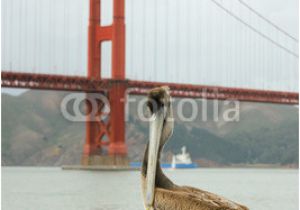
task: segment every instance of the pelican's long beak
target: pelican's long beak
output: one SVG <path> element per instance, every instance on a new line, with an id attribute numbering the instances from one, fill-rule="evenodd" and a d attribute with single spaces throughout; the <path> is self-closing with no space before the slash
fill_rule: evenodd
<path id="1" fill-rule="evenodd" d="M 162 107 L 154 113 L 151 119 L 150 124 L 150 136 L 148 154 L 148 163 L 147 167 L 146 184 L 146 199 L 145 197 L 146 205 L 146 209 L 152 209 L 155 195 L 155 185 L 156 167 L 158 159 L 158 155 L 160 142 L 163 126 L 163 124 L 165 116 L 165 111 L 164 107 Z"/>

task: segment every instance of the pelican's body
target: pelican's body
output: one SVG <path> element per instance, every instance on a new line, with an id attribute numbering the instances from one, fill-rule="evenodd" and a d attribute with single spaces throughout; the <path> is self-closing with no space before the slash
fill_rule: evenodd
<path id="1" fill-rule="evenodd" d="M 239 204 L 222 197 L 209 192 L 191 187 L 183 186 L 179 186 L 175 184 L 168 178 L 164 174 L 160 166 L 160 154 L 164 145 L 173 132 L 173 117 L 172 108 L 170 100 L 170 96 L 168 86 L 151 90 L 148 97 L 148 106 L 153 119 L 150 125 L 150 139 L 145 151 L 142 169 L 142 185 L 145 207 L 148 210 L 226 210 L 247 210 L 248 208 Z"/>

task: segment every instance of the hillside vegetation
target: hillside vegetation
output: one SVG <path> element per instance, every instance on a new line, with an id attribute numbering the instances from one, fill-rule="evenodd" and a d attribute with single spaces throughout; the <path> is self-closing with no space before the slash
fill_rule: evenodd
<path id="1" fill-rule="evenodd" d="M 203 122 L 201 114 L 191 122 L 183 122 L 179 120 L 176 112 L 175 130 L 172 138 L 166 146 L 164 152 L 163 161 L 170 161 L 171 154 L 180 152 L 181 146 L 186 146 L 194 160 L 205 160 L 219 165 L 240 164 L 257 164 L 261 163 L 272 164 L 298 164 L 298 122 L 298 108 L 294 106 L 240 102 L 240 120 L 236 122 L 225 122 L 221 116 L 217 122 L 213 120 L 213 102 L 209 101 L 207 105 L 207 120 Z M 28 91 L 19 96 L 2 95 L 2 165 L 23 165 L 34 166 L 38 165 L 51 166 L 56 166 L 64 164 L 79 164 L 85 133 L 84 122 L 71 122 L 63 118 L 60 109 L 60 102 L 67 93 L 63 92 L 37 91 Z M 148 135 L 148 124 L 139 119 L 137 113 L 137 103 L 130 103 L 129 120 L 126 125 L 126 139 L 129 150 L 129 158 L 133 161 L 140 161 L 143 154 Z M 219 117 L 227 107 L 223 103 L 219 102 Z M 191 107 L 187 105 L 183 110 L 184 116 L 189 116 Z M 198 110 L 202 110 L 202 102 L 198 100 Z M 175 111 L 178 103 L 177 99 L 174 103 Z M 140 101 L 142 97 L 133 97 Z"/>

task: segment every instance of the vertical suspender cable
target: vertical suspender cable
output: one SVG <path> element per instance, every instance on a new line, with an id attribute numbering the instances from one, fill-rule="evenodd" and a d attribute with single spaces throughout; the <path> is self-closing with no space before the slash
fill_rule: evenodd
<path id="1" fill-rule="evenodd" d="M 216 50 L 219 51 L 219 56 L 217 68 L 218 73 L 220 76 L 218 77 L 223 79 L 222 83 L 220 84 L 225 85 L 226 85 L 226 80 L 224 82 L 224 79 L 226 79 L 224 76 L 224 61 L 223 63 L 224 55 L 224 50 L 225 48 L 223 43 L 225 43 L 226 40 L 224 40 L 224 42 L 220 41 L 220 39 L 223 40 L 224 38 L 224 18 L 222 17 L 222 13 L 220 16 L 218 16 L 220 20 L 219 22 L 221 23 L 220 32 L 219 36 L 218 34 L 219 39 L 218 40 L 219 48 Z M 221 0 L 221 3 L 223 3 L 223 0 Z"/>
<path id="2" fill-rule="evenodd" d="M 283 66 L 282 65 L 283 53 L 282 55 L 283 52 L 278 50 L 278 55 L 279 63 L 277 67 L 278 69 L 278 71 L 282 78 L 285 80 L 286 74 L 282 73 L 283 71 L 282 72 Z"/>
<path id="3" fill-rule="evenodd" d="M 191 14 L 192 12 L 190 8 L 191 2 L 192 1 L 189 1 L 184 3 L 188 6 L 185 7 L 185 18 L 187 29 L 186 41 L 187 47 L 186 61 L 187 63 L 187 73 L 188 77 L 187 78 L 189 83 L 190 83 L 192 78 L 191 63 Z"/>
<path id="4" fill-rule="evenodd" d="M 83 1 L 79 1 L 77 0 L 77 13 L 79 16 L 79 26 L 77 28 L 77 35 L 78 39 L 77 40 L 79 41 L 78 46 L 77 52 L 78 52 L 77 64 L 76 71 L 77 71 L 76 73 L 77 75 L 82 74 L 81 70 L 84 69 L 82 64 L 83 52 L 83 44 L 82 44 L 84 40 L 82 38 L 82 31 L 84 31 L 82 25 L 83 27 L 83 15 L 81 7 L 80 3 L 81 4 L 84 4 Z M 83 6 L 85 5 L 81 5 Z"/>
<path id="5" fill-rule="evenodd" d="M 212 11 L 212 17 L 213 21 L 212 28 L 212 47 L 213 51 L 212 62 L 212 67 L 214 75 L 213 81 L 214 79 L 214 85 L 216 85 L 220 84 L 221 81 L 220 74 L 218 71 L 220 70 L 217 65 L 218 61 L 219 63 L 220 54 L 220 50 L 218 47 L 217 42 L 218 38 L 216 37 L 221 37 L 217 32 L 217 27 L 216 27 L 218 23 L 218 16 L 214 14 L 216 14 L 215 7 Z"/>
<path id="6" fill-rule="evenodd" d="M 169 53 L 169 39 L 168 32 L 169 16 L 169 0 L 165 0 L 166 2 L 165 8 L 166 13 L 165 28 L 165 66 L 164 73 L 165 71 L 164 77 L 164 81 L 169 81 L 167 80 L 169 73 L 169 68 L 168 70 L 169 65 L 169 61 L 168 57 Z"/>
<path id="7" fill-rule="evenodd" d="M 36 65 L 37 55 L 37 42 L 36 44 L 37 38 L 37 18 L 38 20 L 37 15 L 37 1 L 38 1 L 40 0 L 35 0 L 34 3 L 34 8 L 33 6 L 34 14 L 34 24 L 33 28 L 34 32 L 33 31 L 34 36 L 33 43 L 33 63 L 32 70 L 33 72 L 37 72 L 37 70 L 38 70 Z"/>
<path id="8" fill-rule="evenodd" d="M 147 72 L 146 69 L 146 58 L 145 60 L 146 52 L 145 54 L 146 50 L 146 36 L 145 38 L 146 34 L 145 32 L 146 28 L 146 1 L 148 0 L 141 0 L 143 1 L 142 12 L 142 75 L 143 73 L 142 78 L 143 80 L 147 79 L 145 77 L 145 72 Z"/>
<path id="9" fill-rule="evenodd" d="M 68 62 L 68 47 L 67 30 L 67 23 L 68 25 L 67 18 L 67 0 L 62 1 L 64 2 L 64 16 L 63 25 L 64 29 L 63 27 L 64 32 L 63 33 L 64 41 L 63 46 L 64 44 L 63 49 L 63 59 L 64 73 L 65 71 L 67 75 L 69 75 Z"/>
<path id="10" fill-rule="evenodd" d="M 13 53 L 12 42 L 12 32 L 13 26 L 12 26 L 8 24 L 9 30 L 8 37 L 9 35 L 9 46 L 8 44 L 9 52 L 9 70 L 11 71 L 13 70 L 12 59 L 13 55 L 12 51 Z M 10 7 L 10 18 L 8 18 L 12 21 L 10 22 L 14 22 L 13 17 L 14 19 L 13 11 L 13 7 L 14 9 L 13 2 L 15 1 L 8 1 L 8 0 L 6 1 L 10 3 L 9 9 Z"/>
<path id="11" fill-rule="evenodd" d="M 42 14 L 42 8 L 41 4 L 42 5 L 40 0 L 38 0 L 37 3 L 38 4 L 37 9 L 38 7 L 37 13 L 38 11 L 37 19 L 38 23 L 37 26 L 38 30 L 37 35 L 37 67 L 36 65 L 37 71 L 40 71 L 42 69 L 41 66 L 41 59 L 42 55 L 41 57 L 42 49 L 41 50 L 42 46 L 42 24 L 41 17 L 40 17 Z"/>
<path id="12" fill-rule="evenodd" d="M 246 66 L 246 50 L 245 52 L 246 46 L 246 32 L 245 28 L 241 27 L 240 26 L 241 34 L 241 45 L 239 46 L 240 52 L 241 53 L 239 53 L 241 57 L 240 60 L 239 69 L 239 73 L 237 79 L 239 81 L 238 83 L 238 87 L 244 87 L 244 86 L 246 83 L 246 74 L 247 70 L 245 64 Z M 238 7 L 239 11 L 239 16 L 242 17 L 244 13 L 240 7 Z"/>
<path id="13" fill-rule="evenodd" d="M 22 19 L 23 21 L 22 16 L 22 3 L 18 4 L 19 6 L 19 16 L 18 33 L 16 34 L 22 34 L 22 31 L 21 30 L 24 24 L 21 23 L 23 23 Z M 18 46 L 13 46 L 19 48 L 20 50 L 18 50 L 18 63 L 19 61 L 18 65 L 19 71 L 22 69 L 21 63 L 21 37 L 23 36 L 17 36 L 19 37 L 18 42 Z"/>
<path id="14" fill-rule="evenodd" d="M 239 39 L 238 23 L 236 22 L 234 26 L 234 36 L 233 36 L 235 41 L 234 44 L 234 55 L 231 56 L 234 56 L 235 60 L 235 65 L 233 78 L 234 82 L 233 81 L 234 87 L 237 87 L 237 76 L 239 65 L 238 60 L 239 62 L 240 56 L 238 52 L 238 40 L 239 42 L 238 37 Z"/>
<path id="15" fill-rule="evenodd" d="M 287 57 L 287 65 L 288 63 L 287 67 L 289 74 L 288 72 L 289 78 L 292 76 L 291 71 L 293 68 L 292 61 L 293 63 L 293 59 L 289 54 Z M 288 86 L 288 89 L 291 89 L 292 88 L 290 83 Z"/>
<path id="16" fill-rule="evenodd" d="M 210 26 L 211 38 L 211 65 L 212 77 L 213 85 L 217 85 L 217 79 L 218 75 L 216 71 L 217 71 L 216 66 L 217 51 L 216 46 L 216 35 L 215 26 L 217 21 L 216 20 L 215 11 L 214 13 L 214 8 L 211 8 L 211 22 Z"/>
<path id="17" fill-rule="evenodd" d="M 21 44 L 24 44 L 24 55 L 22 56 L 23 58 L 23 63 L 22 68 L 27 71 L 29 71 L 28 67 L 27 69 L 28 57 L 28 43 L 27 45 L 28 41 L 28 27 L 30 27 L 29 24 L 27 12 L 28 5 L 28 1 L 25 1 L 24 4 L 24 22 L 23 27 L 24 25 L 24 30 L 22 34 L 24 34 L 24 43 Z"/>
<path id="18" fill-rule="evenodd" d="M 279 59 L 278 52 L 276 48 L 275 49 L 273 45 L 272 47 L 273 51 L 273 55 L 274 59 L 271 60 L 272 64 L 273 74 L 272 76 L 271 74 L 272 82 L 273 80 L 273 75 L 281 75 L 280 74 L 280 72 L 277 72 L 278 67 L 279 63 L 278 61 Z M 279 39 L 279 35 L 277 31 L 276 36 L 276 41 L 278 42 L 280 41 Z M 274 85 L 272 84 L 271 83 L 270 88 L 274 88 Z M 281 79 L 283 78 L 281 77 L 280 77 Z"/>
<path id="19" fill-rule="evenodd" d="M 248 64 L 247 68 L 248 67 L 246 71 L 246 82 L 245 84 L 246 88 L 250 88 L 249 79 L 251 82 L 252 78 L 249 76 L 251 76 L 250 72 L 253 68 L 253 67 L 252 63 L 254 62 L 253 55 L 253 51 L 252 40 L 250 32 L 248 32 L 247 35 L 248 40 L 247 40 L 249 48 L 248 46 L 248 49 L 250 50 L 247 51 L 249 60 L 247 66 Z M 252 25 L 252 20 L 250 12 L 248 12 L 248 18 L 251 25 Z"/>
<path id="20" fill-rule="evenodd" d="M 68 4 L 67 5 L 67 13 L 68 15 L 66 16 L 67 20 L 67 26 L 66 24 L 67 30 L 67 37 L 70 37 L 70 17 L 71 19 L 70 6 L 71 5 L 70 2 L 72 1 L 68 0 L 67 0 Z M 71 68 L 70 67 L 70 57 L 71 55 L 70 50 L 71 52 L 70 47 L 70 39 L 67 39 L 67 66 L 69 74 L 74 74 Z"/>
<path id="21" fill-rule="evenodd" d="M 222 47 L 223 46 L 222 61 L 222 69 L 225 80 L 224 84 L 227 86 L 229 86 L 230 85 L 229 80 L 228 73 L 230 70 L 230 65 L 228 64 L 229 60 L 225 58 L 230 54 L 231 45 L 229 43 L 229 45 L 223 44 L 225 43 L 229 41 L 230 43 L 230 40 L 228 36 L 226 35 L 231 32 L 227 29 L 226 30 L 225 24 L 226 20 L 226 16 L 223 17 L 225 18 L 221 18 L 222 20 L 222 27 L 223 39 L 224 39 Z M 223 2 L 224 1 L 220 2 L 223 3 Z"/>
<path id="22" fill-rule="evenodd" d="M 203 2 L 196 1 L 196 5 L 198 9 L 198 3 L 199 5 L 200 12 L 196 13 L 197 14 L 197 21 L 200 25 L 199 26 L 197 31 L 196 29 L 196 38 L 195 42 L 197 43 L 196 51 L 195 64 L 195 77 L 194 82 L 199 83 L 199 77 L 201 78 L 204 76 L 200 74 L 197 73 L 205 71 L 205 68 L 201 68 L 202 66 L 202 53 L 203 47 L 201 43 L 202 33 L 202 17 L 201 15 L 203 10 L 202 3 Z M 196 25 L 198 25 L 197 23 Z"/>
<path id="23" fill-rule="evenodd" d="M 19 52 L 19 64 L 18 71 L 22 71 L 24 70 L 23 65 L 23 53 L 24 47 L 22 45 L 24 36 L 19 36 L 19 43 L 17 47 L 17 48 Z M 26 2 L 20 2 L 20 17 L 19 15 L 20 20 L 18 24 L 19 32 L 18 34 L 23 34 L 24 30 L 24 24 L 23 11 L 24 13 L 23 9 L 24 5 L 22 5 Z"/>
<path id="24" fill-rule="evenodd" d="M 241 41 L 241 31 L 239 29 L 239 24 L 237 23 L 235 23 L 235 31 L 236 29 L 235 33 L 236 37 L 235 35 L 236 40 L 235 45 L 235 53 L 236 65 L 234 77 L 235 84 L 233 85 L 236 87 L 238 87 L 238 73 L 239 73 L 241 69 L 240 68 L 240 62 L 242 55 L 241 57 L 240 47 L 239 45 Z M 235 10 L 236 10 L 238 14 L 239 12 L 238 8 L 236 8 L 235 6 Z"/>
<path id="25" fill-rule="evenodd" d="M 158 45 L 157 47 L 157 42 L 158 26 L 157 28 L 158 20 L 157 22 L 158 17 L 157 16 L 158 14 L 157 9 L 158 11 L 157 0 L 154 0 L 154 12 L 155 10 L 154 15 L 154 31 L 155 29 L 154 36 L 154 79 L 151 79 L 156 81 L 157 79 L 157 74 L 158 76 L 157 72 L 158 70 L 157 63 L 157 51 Z"/>
<path id="26" fill-rule="evenodd" d="M 211 81 L 212 85 L 216 85 L 214 84 L 215 80 L 215 73 L 213 67 L 213 58 L 212 58 L 214 54 L 213 53 L 214 42 L 213 37 L 213 30 L 212 26 L 213 22 L 213 18 L 214 18 L 212 13 L 213 9 L 210 5 L 208 13 L 209 13 L 210 16 L 208 25 L 207 23 L 208 29 L 208 33 L 212 33 L 208 35 L 209 40 L 209 44 L 208 48 L 209 56 L 209 71 L 211 72 L 210 77 L 211 77 Z"/>
<path id="27" fill-rule="evenodd" d="M 257 75 L 256 76 L 257 79 L 253 80 L 253 84 L 254 88 L 257 88 L 259 84 L 259 80 L 261 76 L 262 72 L 261 68 L 262 64 L 262 55 L 260 47 L 261 47 L 260 44 L 258 36 L 254 34 L 254 38 L 255 54 L 255 64 L 256 68 L 254 70 L 253 75 Z M 257 18 L 255 21 L 255 25 L 257 25 Z"/>
<path id="28" fill-rule="evenodd" d="M 53 55 L 52 50 L 53 52 L 53 45 L 56 43 L 52 43 L 52 37 L 54 29 L 53 26 L 51 19 L 52 19 L 53 9 L 53 4 L 55 1 L 51 0 L 53 1 L 48 0 L 49 5 L 48 6 L 48 22 L 48 33 L 47 35 L 49 48 L 48 49 L 48 63 L 49 61 L 48 70 L 47 74 L 48 73 L 54 72 L 56 75 L 57 73 L 53 67 Z"/>
<path id="29" fill-rule="evenodd" d="M 56 56 L 55 56 L 57 52 L 56 53 L 56 48 L 57 44 L 56 43 L 57 39 L 55 37 L 55 33 L 57 30 L 57 25 L 55 23 L 55 15 L 56 3 L 57 1 L 55 0 L 51 0 L 53 1 L 51 16 L 50 15 L 51 19 L 51 26 L 52 30 L 51 32 L 53 43 L 50 42 L 52 46 L 52 62 L 51 66 L 52 64 L 52 68 L 57 74 L 58 70 L 56 64 L 57 60 L 56 62 Z M 60 74 L 63 74 L 63 72 L 60 72 Z"/>
<path id="30" fill-rule="evenodd" d="M 266 64 L 267 64 L 266 59 L 266 47 L 265 42 L 264 42 L 260 39 L 259 38 L 260 42 L 258 43 L 261 43 L 261 48 L 262 46 L 261 50 L 262 54 L 261 59 L 262 57 L 262 79 L 261 77 L 262 86 L 264 90 L 266 89 L 265 86 L 265 82 L 264 82 L 266 78 L 265 79 Z M 260 32 L 261 30 L 261 25 L 259 24 Z"/>
<path id="31" fill-rule="evenodd" d="M 206 31 L 207 35 L 207 52 L 206 52 L 208 57 L 207 61 L 207 74 L 206 78 L 210 78 L 210 85 L 212 85 L 214 77 L 213 79 L 213 75 L 214 76 L 212 67 L 211 63 L 212 63 L 211 55 L 212 57 L 211 48 L 212 48 L 211 43 L 212 43 L 211 38 L 211 21 L 211 9 L 212 11 L 211 5 L 208 5 L 207 13 L 206 14 L 208 18 L 207 21 L 207 27 Z"/>
<path id="32" fill-rule="evenodd" d="M 209 16 L 208 7 L 210 7 L 208 1 L 202 1 L 206 3 L 206 7 L 203 11 L 204 13 L 204 17 L 206 17 L 205 21 L 202 22 L 205 23 L 205 29 L 203 34 L 205 35 L 205 41 L 202 43 L 205 43 L 205 50 L 203 54 L 207 56 L 204 57 L 206 58 L 205 61 L 204 65 L 205 73 L 205 77 L 204 82 L 206 78 L 211 78 L 209 77 L 210 75 L 211 69 L 209 67 L 209 57 L 210 55 L 209 50 L 210 46 L 209 37 L 209 30 L 210 20 Z M 208 81 L 211 82 L 211 80 Z"/>
<path id="33" fill-rule="evenodd" d="M 7 26 L 8 26 L 7 22 L 8 10 L 7 6 L 8 2 L 6 1 L 2 1 L 2 19 L 2 35 L 1 39 L 2 47 L 3 50 L 1 55 L 2 63 L 2 69 L 7 69 L 6 63 L 7 59 L 7 57 L 6 59 L 8 53 L 6 52 L 8 51 L 7 42 L 4 43 L 3 41 L 7 36 L 8 30 Z"/>
<path id="34" fill-rule="evenodd" d="M 25 1 L 23 3 L 23 14 L 22 21 L 23 21 L 21 34 L 23 34 L 23 35 L 20 47 L 22 46 L 23 50 L 22 48 L 21 61 L 21 66 L 22 70 L 26 70 L 26 51 L 27 43 L 26 45 L 27 39 L 27 13 L 26 15 L 27 3 L 29 2 Z"/>
<path id="35" fill-rule="evenodd" d="M 24 39 L 22 44 L 24 44 L 24 55 L 22 56 L 23 62 L 22 68 L 26 71 L 28 71 L 27 66 L 27 60 L 28 48 L 27 44 L 28 40 L 27 41 L 28 37 L 28 31 L 27 29 L 29 25 L 28 26 L 28 22 L 27 9 L 28 1 L 25 1 L 24 4 L 24 21 L 23 25 L 24 29 L 22 33 L 24 34 Z"/>
<path id="36" fill-rule="evenodd" d="M 219 71 L 221 71 L 223 72 L 220 72 L 221 76 L 224 80 L 222 84 L 223 84 L 226 86 L 228 86 L 227 70 L 228 66 L 226 63 L 226 61 L 225 56 L 228 54 L 224 52 L 228 50 L 228 46 L 231 46 L 224 43 L 226 43 L 229 41 L 226 39 L 226 35 L 228 32 L 229 31 L 225 30 L 225 17 L 223 13 L 221 17 L 220 15 L 221 21 L 221 34 L 222 40 L 220 43 L 221 49 L 218 50 L 221 50 L 220 61 L 220 66 Z M 223 0 L 221 0 L 221 3 L 223 3 Z"/>
<path id="37" fill-rule="evenodd" d="M 134 4 L 133 0 L 128 1 L 130 2 L 130 47 L 129 45 L 130 49 L 130 70 L 129 70 L 132 76 L 136 77 L 137 75 L 136 73 L 135 75 L 134 64 L 133 66 L 134 48 L 133 50 L 134 46 L 134 10 L 133 12 L 134 8 Z"/>
<path id="38" fill-rule="evenodd" d="M 180 14 L 179 1 L 181 0 L 175 0 L 176 2 L 176 28 L 175 39 L 176 47 L 175 52 L 176 50 L 175 57 L 176 69 L 176 73 L 174 77 L 174 82 L 178 83 L 179 81 L 178 80 L 179 74 L 180 64 L 181 59 L 179 58 L 179 54 L 181 49 L 180 44 L 180 27 L 179 29 Z"/>
<path id="39" fill-rule="evenodd" d="M 225 25 L 225 40 L 229 40 L 229 44 L 230 43 L 227 47 L 225 51 L 225 60 L 226 66 L 225 71 L 226 71 L 225 75 L 226 79 L 226 85 L 228 86 L 232 86 L 231 79 L 232 79 L 231 75 L 233 70 L 233 63 L 230 56 L 232 56 L 234 51 L 233 50 L 233 41 L 234 43 L 233 34 L 233 25 L 230 19 L 225 15 L 224 14 L 224 18 L 228 24 L 228 26 Z"/>

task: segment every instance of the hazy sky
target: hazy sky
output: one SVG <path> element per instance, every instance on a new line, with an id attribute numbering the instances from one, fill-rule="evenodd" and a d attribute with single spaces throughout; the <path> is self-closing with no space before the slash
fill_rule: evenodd
<path id="1" fill-rule="evenodd" d="M 212 0 L 126 0 L 126 23 L 127 29 L 126 46 L 126 77 L 132 79 L 226 86 L 278 90 L 298 91 L 298 59 L 264 39 L 249 29 L 215 5 Z M 86 75 L 88 0 L 2 0 L 2 69 L 6 70 L 11 69 L 18 71 L 76 75 Z M 244 0 L 245 2 L 292 35 L 298 38 L 298 0 Z M 298 44 L 273 28 L 253 14 L 236 0 L 215 0 L 244 21 L 284 47 L 298 54 Z M 110 77 L 110 60 L 109 43 L 103 46 L 103 77 Z M 107 24 L 111 19 L 111 13 L 108 9 L 109 0 L 103 0 L 103 23 Z M 12 92 L 5 88 L 4 92 Z"/>

